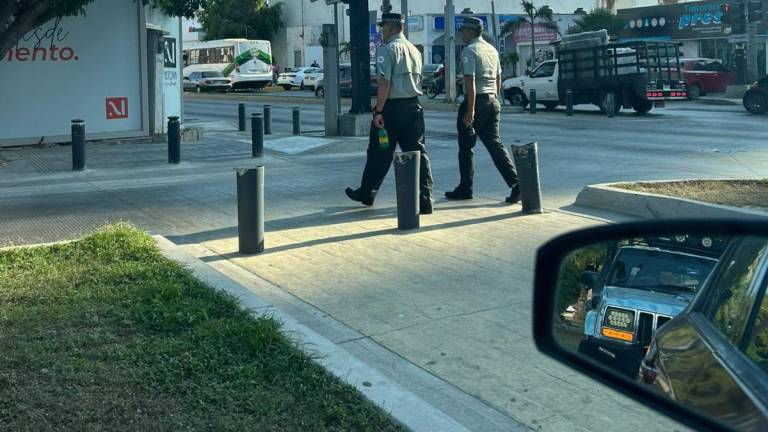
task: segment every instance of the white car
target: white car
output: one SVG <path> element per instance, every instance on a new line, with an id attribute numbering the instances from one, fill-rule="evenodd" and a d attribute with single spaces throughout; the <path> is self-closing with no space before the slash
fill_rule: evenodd
<path id="1" fill-rule="evenodd" d="M 316 69 L 312 72 L 305 71 L 303 83 L 304 88 L 308 88 L 312 90 L 316 88 L 318 82 L 324 76 L 323 69 Z"/>
<path id="2" fill-rule="evenodd" d="M 304 79 L 306 73 L 316 73 L 314 72 L 321 69 L 318 68 L 306 67 L 302 67 L 297 69 L 293 71 L 283 73 L 278 76 L 278 80 L 277 84 L 283 87 L 286 91 L 290 90 L 294 87 L 299 87 L 300 90 L 304 90 Z"/>

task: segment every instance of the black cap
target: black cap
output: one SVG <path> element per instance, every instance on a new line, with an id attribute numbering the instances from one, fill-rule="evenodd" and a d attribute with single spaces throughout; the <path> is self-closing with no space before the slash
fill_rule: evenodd
<path id="1" fill-rule="evenodd" d="M 461 25 L 459 30 L 465 29 L 476 30 L 482 32 L 484 29 L 484 25 L 482 20 L 478 18 L 474 17 L 464 17 Z"/>
<path id="2" fill-rule="evenodd" d="M 388 23 L 397 23 L 404 24 L 405 20 L 403 15 L 398 13 L 384 13 L 381 18 L 378 24 L 381 25 Z"/>

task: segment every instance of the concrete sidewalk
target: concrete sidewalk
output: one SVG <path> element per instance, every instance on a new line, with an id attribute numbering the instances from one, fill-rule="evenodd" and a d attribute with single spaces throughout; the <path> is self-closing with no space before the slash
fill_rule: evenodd
<path id="1" fill-rule="evenodd" d="M 286 311 L 311 328 L 447 414 L 470 430 L 513 430 L 520 424 L 533 430 L 566 431 L 682 430 L 678 425 L 540 355 L 533 346 L 531 330 L 532 268 L 536 248 L 555 234 L 605 222 L 589 216 L 553 211 L 533 216 L 522 216 L 519 208 L 480 196 L 463 204 L 438 201 L 435 214 L 422 217 L 422 229 L 411 232 L 396 231 L 394 186 L 388 178 L 374 208 L 363 208 L 343 197 L 343 186 L 359 178 L 361 155 L 355 154 L 288 154 L 275 150 L 261 161 L 267 166 L 267 252 L 246 258 L 236 253 L 236 215 L 233 167 L 253 165 L 247 135 L 221 130 L 199 142 L 184 146 L 181 166 L 166 165 L 164 144 L 135 144 L 129 153 L 122 147 L 103 144 L 88 146 L 89 171 L 77 173 L 68 172 L 68 147 L 4 150 L 0 156 L 10 160 L 0 171 L 0 244 L 72 239 L 104 223 L 125 220 L 162 235 L 219 270 L 240 279 L 257 278 L 271 282 Z M 330 318 L 336 325 L 323 325 Z"/>

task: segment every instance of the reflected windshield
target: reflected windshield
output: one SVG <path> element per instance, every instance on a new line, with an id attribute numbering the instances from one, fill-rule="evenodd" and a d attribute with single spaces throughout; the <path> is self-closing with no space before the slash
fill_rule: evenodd
<path id="1" fill-rule="evenodd" d="M 609 279 L 608 285 L 628 288 L 643 289 L 651 291 L 663 291 L 673 293 L 689 293 L 697 291 L 709 275 L 717 261 L 713 259 L 675 252 L 640 248 L 621 248 L 616 258 Z"/>

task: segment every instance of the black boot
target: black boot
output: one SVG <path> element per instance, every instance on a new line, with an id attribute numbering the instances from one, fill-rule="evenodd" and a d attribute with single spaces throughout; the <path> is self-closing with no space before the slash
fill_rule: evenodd
<path id="1" fill-rule="evenodd" d="M 449 191 L 445 193 L 445 197 L 450 200 L 469 200 L 473 198 L 473 193 L 471 189 L 463 187 L 459 184 L 453 191 Z"/>
<path id="2" fill-rule="evenodd" d="M 352 200 L 363 204 L 367 206 L 373 206 L 374 200 L 376 194 L 374 191 L 366 193 L 358 189 L 347 188 L 345 191 L 346 195 Z"/>
<path id="3" fill-rule="evenodd" d="M 519 185 L 515 185 L 511 190 L 510 196 L 506 198 L 506 202 L 510 204 L 515 204 L 519 203 L 521 199 L 521 195 L 519 187 Z"/>
<path id="4" fill-rule="evenodd" d="M 420 201 L 420 214 L 426 215 L 434 213 L 433 212 L 433 204 L 431 198 L 421 198 Z"/>

